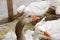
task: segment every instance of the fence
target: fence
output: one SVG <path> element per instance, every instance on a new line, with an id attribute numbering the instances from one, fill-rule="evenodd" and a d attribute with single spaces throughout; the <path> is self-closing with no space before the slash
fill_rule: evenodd
<path id="1" fill-rule="evenodd" d="M 2 11 L 0 11 L 0 14 L 4 13 L 3 14 L 6 13 L 8 18 L 5 19 L 2 19 L 2 21 L 0 21 L 0 24 L 8 22 L 8 20 L 11 21 L 13 20 L 13 16 L 16 13 L 16 10 L 20 5 L 24 4 L 24 5 L 28 5 L 30 3 L 34 1 L 39 1 L 39 0 L 4 0 L 5 3 L 6 3 L 6 7 L 3 8 L 0 8 L 0 10 L 5 8 L 7 8 L 8 11 L 5 10 L 4 11 L 2 10 Z M 3 1 L 3 0 L 0 0 L 0 2 Z M 5 5 L 5 4 L 2 4 Z M 3 12 L 2 12 L 3 11 Z M 13 13 L 14 13 L 14 14 Z"/>

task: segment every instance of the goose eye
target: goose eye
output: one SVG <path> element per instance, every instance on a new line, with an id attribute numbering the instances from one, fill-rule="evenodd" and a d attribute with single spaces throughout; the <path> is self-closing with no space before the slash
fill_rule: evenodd
<path id="1" fill-rule="evenodd" d="M 27 16 L 30 17 L 31 17 L 31 15 Z"/>
<path id="2" fill-rule="evenodd" d="M 44 31 L 39 31 L 42 32 Z"/>

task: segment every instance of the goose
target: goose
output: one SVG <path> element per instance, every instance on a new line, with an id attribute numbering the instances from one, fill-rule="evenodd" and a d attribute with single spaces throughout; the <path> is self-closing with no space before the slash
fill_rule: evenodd
<path id="1" fill-rule="evenodd" d="M 21 18 L 17 23 L 15 28 L 15 32 L 17 37 L 17 40 L 25 40 L 26 39 L 27 40 L 26 38 L 26 36 L 24 36 L 24 33 L 22 31 L 25 24 L 28 24 L 28 23 L 32 22 L 31 17 L 28 16 L 23 14 L 23 16 Z M 28 36 L 30 37 L 29 35 Z M 29 32 L 29 31 L 28 32 Z M 27 35 L 27 34 L 26 34 Z"/>
<path id="2" fill-rule="evenodd" d="M 42 38 L 48 39 L 50 37 L 48 33 L 47 34 L 44 30 L 46 29 L 44 27 L 43 30 L 44 32 L 40 32 L 43 31 L 38 27 L 41 26 L 46 22 L 44 21 L 46 17 L 44 17 L 41 21 L 36 24 L 34 28 L 35 28 L 34 33 L 33 39 L 36 40 L 40 40 Z M 39 29 L 40 29 L 40 30 L 39 31 Z M 44 35 L 45 35 L 45 36 L 44 37 Z"/>
<path id="3" fill-rule="evenodd" d="M 28 5 L 25 9 L 24 12 L 27 13 L 28 16 L 30 14 L 40 16 L 44 16 L 44 14 L 48 11 L 50 2 L 48 1 L 40 1 L 38 2 L 33 2 Z"/>
<path id="4" fill-rule="evenodd" d="M 34 32 L 33 39 L 34 40 L 41 40 L 42 38 L 46 40 L 50 39 L 50 35 L 46 30 L 45 32 L 45 28 L 42 27 L 41 29 L 40 25 L 39 27 L 36 28 Z M 42 29 L 43 29 L 44 30 L 40 30 Z M 38 28 L 39 28 L 39 29 L 38 30 Z"/>
<path id="5" fill-rule="evenodd" d="M 22 16 L 21 19 L 17 23 L 15 28 L 15 32 L 17 37 L 17 40 L 34 40 L 32 36 L 34 34 L 34 31 L 30 31 L 29 29 L 25 34 L 22 31 L 25 24 L 27 24 L 32 21 L 27 21 L 28 19 L 25 19 L 25 16 Z M 30 37 L 28 38 L 28 37 Z M 29 19 L 30 20 L 30 19 Z M 32 33 L 31 32 L 32 32 Z M 30 34 L 30 35 L 29 35 Z M 29 39 L 30 38 L 30 39 Z"/>
<path id="6" fill-rule="evenodd" d="M 23 32 L 22 32 L 24 25 L 29 23 L 33 21 L 32 19 L 34 19 L 34 17 L 33 18 L 31 18 L 30 14 L 29 16 L 24 14 L 24 13 L 20 20 L 17 23 L 15 28 L 15 32 L 17 37 L 17 40 L 24 40 L 25 38 Z M 46 17 L 45 17 L 38 23 L 35 26 L 37 27 L 37 26 L 41 26 L 43 23 L 45 23 L 45 22 L 43 22 L 45 20 Z M 35 34 L 36 36 L 38 36 Z M 40 37 L 38 38 L 39 39 Z M 53 18 L 52 18 L 53 19 Z M 39 24 L 39 25 L 38 25 Z M 36 26 L 37 25 L 37 26 Z M 36 31 L 35 32 L 36 32 Z M 42 36 L 41 37 L 42 37 Z M 46 37 L 45 38 L 46 38 Z M 35 39 L 34 40 L 35 40 Z"/>
<path id="7" fill-rule="evenodd" d="M 17 38 L 15 33 L 11 31 L 9 33 L 8 31 L 6 35 L 3 36 L 5 37 L 1 40 L 16 40 Z"/>
<path id="8" fill-rule="evenodd" d="M 26 6 L 24 5 L 20 6 L 17 10 L 17 15 L 19 16 L 24 13 L 27 15 L 31 15 L 40 16 L 44 16 L 47 11 L 48 11 L 50 3 L 49 1 L 40 1 L 38 2 L 33 2 Z M 19 15 L 19 13 L 20 13 L 20 14 Z"/>
<path id="9" fill-rule="evenodd" d="M 52 21 L 43 21 L 42 25 L 41 22 L 37 23 L 35 27 L 35 35 L 43 35 L 46 36 L 46 37 L 43 38 L 45 38 L 48 37 L 48 39 L 50 39 L 50 40 L 60 40 L 60 19 L 57 19 L 57 20 L 52 20 Z M 40 25 L 39 25 L 40 24 Z M 41 37 L 41 36 L 40 36 Z M 43 37 L 43 36 L 42 37 Z"/>

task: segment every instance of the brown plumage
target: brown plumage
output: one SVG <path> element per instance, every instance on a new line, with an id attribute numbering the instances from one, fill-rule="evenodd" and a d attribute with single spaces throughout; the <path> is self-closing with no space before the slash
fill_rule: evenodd
<path id="1" fill-rule="evenodd" d="M 24 37 L 22 31 L 25 24 L 25 22 L 23 22 L 24 17 L 21 17 L 21 18 L 17 23 L 15 28 L 15 32 L 17 37 L 17 40 L 24 40 Z"/>
<path id="2" fill-rule="evenodd" d="M 21 24 L 20 20 L 16 25 L 15 30 L 15 32 L 17 36 L 17 40 L 23 40 L 22 36 L 23 34 L 22 35 L 22 30 L 24 26 L 25 25 Z"/>
<path id="3" fill-rule="evenodd" d="M 17 37 L 17 40 L 25 40 L 24 36 L 22 30 L 23 32 L 23 28 L 25 24 L 31 23 L 31 21 L 27 19 L 29 18 L 28 16 L 26 21 L 25 19 L 26 17 L 25 16 L 27 15 L 23 15 L 17 23 L 15 28 L 15 32 Z M 27 23 L 27 21 L 28 21 L 28 22 Z"/>
<path id="4" fill-rule="evenodd" d="M 59 19 L 60 17 L 60 15 L 50 15 L 48 16 L 47 16 L 45 20 L 47 21 Z"/>

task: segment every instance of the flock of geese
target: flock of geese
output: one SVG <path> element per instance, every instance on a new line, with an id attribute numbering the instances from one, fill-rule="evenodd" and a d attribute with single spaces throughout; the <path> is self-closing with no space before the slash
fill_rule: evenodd
<path id="1" fill-rule="evenodd" d="M 17 40 L 41 40 L 41 38 L 46 38 L 43 40 L 60 40 L 60 8 L 59 4 L 60 0 L 48 0 L 42 1 L 42 0 L 38 2 L 33 2 L 28 5 L 29 6 L 21 5 L 17 10 L 17 14 L 15 15 L 19 16 L 23 16 L 21 18 L 17 23 L 15 28 L 15 32 L 17 37 Z M 31 23 L 35 25 L 33 32 L 32 30 L 27 30 L 25 34 L 22 32 L 23 28 L 25 24 L 29 24 L 27 23 Z M 51 10 L 51 13 L 48 15 L 46 17 L 46 13 L 49 14 L 47 12 L 49 9 L 50 8 L 56 11 L 53 12 L 55 12 L 54 14 Z"/>

